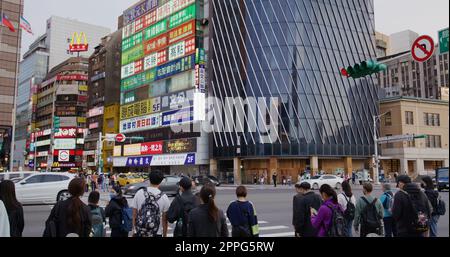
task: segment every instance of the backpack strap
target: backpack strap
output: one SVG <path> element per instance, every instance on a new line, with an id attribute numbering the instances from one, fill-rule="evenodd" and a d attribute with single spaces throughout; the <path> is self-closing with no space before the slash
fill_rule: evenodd
<path id="1" fill-rule="evenodd" d="M 348 199 L 345 193 L 342 193 L 342 194 L 347 202 L 347 205 L 350 201 L 349 197 Z"/>

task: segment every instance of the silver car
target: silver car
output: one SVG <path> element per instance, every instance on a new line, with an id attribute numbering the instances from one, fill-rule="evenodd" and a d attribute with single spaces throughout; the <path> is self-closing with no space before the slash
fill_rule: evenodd
<path id="1" fill-rule="evenodd" d="M 179 187 L 179 183 L 181 179 L 181 177 L 173 176 L 166 176 L 160 185 L 160 189 L 161 191 L 169 196 L 176 196 L 178 192 Z M 150 183 L 149 180 L 147 180 L 141 183 L 131 184 L 124 187 L 122 189 L 124 195 L 134 197 L 134 196 L 138 191 L 147 187 L 149 187 Z"/>

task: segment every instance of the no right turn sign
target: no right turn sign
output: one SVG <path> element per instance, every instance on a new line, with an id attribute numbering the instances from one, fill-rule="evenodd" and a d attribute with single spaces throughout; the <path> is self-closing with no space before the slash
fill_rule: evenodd
<path id="1" fill-rule="evenodd" d="M 429 36 L 420 36 L 414 43 L 412 47 L 411 53 L 415 61 L 420 62 L 424 62 L 431 58 L 433 56 L 435 49 L 435 45 L 433 39 Z"/>

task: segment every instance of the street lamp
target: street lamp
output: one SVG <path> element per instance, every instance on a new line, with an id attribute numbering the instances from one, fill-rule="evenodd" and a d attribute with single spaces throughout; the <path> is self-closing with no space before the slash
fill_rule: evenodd
<path id="1" fill-rule="evenodd" d="M 381 119 L 381 118 L 386 115 L 391 113 L 391 109 L 387 112 L 377 116 L 373 116 L 373 122 L 374 126 L 373 129 L 374 133 L 373 136 L 375 148 L 375 155 L 374 174 L 374 180 L 375 184 L 380 184 L 379 179 L 379 163 L 378 146 L 377 127 L 377 122 L 382 120 Z"/>

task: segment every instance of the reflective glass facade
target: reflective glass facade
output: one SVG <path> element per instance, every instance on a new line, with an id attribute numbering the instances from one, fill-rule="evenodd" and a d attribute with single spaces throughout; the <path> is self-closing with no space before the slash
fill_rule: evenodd
<path id="1" fill-rule="evenodd" d="M 260 141 L 259 132 L 229 133 L 213 133 L 215 158 L 274 156 L 286 157 L 307 156 L 338 156 L 370 157 L 374 151 L 373 143 L 372 116 L 378 114 L 378 103 L 377 80 L 375 76 L 355 80 L 341 77 L 340 69 L 367 60 L 376 58 L 373 0 L 238 0 L 234 1 L 212 0 L 209 5 L 212 15 L 210 27 L 212 32 L 210 63 L 210 95 L 223 99 L 227 97 L 241 97 L 245 99 L 251 97 L 275 97 L 279 98 L 278 113 L 278 134 L 275 141 L 269 143 Z M 250 113 L 247 108 L 244 119 L 246 123 L 260 114 L 261 110 L 257 108 L 257 113 Z"/>

